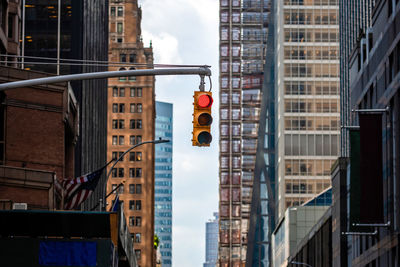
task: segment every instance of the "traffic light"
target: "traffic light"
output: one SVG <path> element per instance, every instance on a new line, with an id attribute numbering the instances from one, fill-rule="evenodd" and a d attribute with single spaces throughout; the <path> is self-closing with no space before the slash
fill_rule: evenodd
<path id="1" fill-rule="evenodd" d="M 211 107 L 213 102 L 212 93 L 204 91 L 194 91 L 194 101 L 193 106 L 194 104 L 193 121 L 193 132 L 192 146 L 209 146 L 212 140 L 211 132 L 211 125 L 213 120 L 211 114 Z"/>

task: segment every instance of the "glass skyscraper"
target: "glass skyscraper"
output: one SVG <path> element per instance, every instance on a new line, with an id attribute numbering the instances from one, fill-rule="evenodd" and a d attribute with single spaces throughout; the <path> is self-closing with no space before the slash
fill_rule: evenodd
<path id="1" fill-rule="evenodd" d="M 170 143 L 163 143 L 155 145 L 155 234 L 159 237 L 161 258 L 163 267 L 172 266 L 172 149 L 173 145 L 172 141 L 173 133 L 173 105 L 169 103 L 161 102 L 156 101 L 156 108 L 155 133 L 156 139 L 160 138 L 170 140 Z"/>
<path id="2" fill-rule="evenodd" d="M 218 255 L 218 213 L 216 212 L 212 215 L 214 215 L 214 219 L 210 219 L 206 224 L 206 230 L 205 234 L 206 240 L 205 255 L 205 259 L 206 261 L 203 265 L 203 267 L 215 267 L 217 263 Z"/>

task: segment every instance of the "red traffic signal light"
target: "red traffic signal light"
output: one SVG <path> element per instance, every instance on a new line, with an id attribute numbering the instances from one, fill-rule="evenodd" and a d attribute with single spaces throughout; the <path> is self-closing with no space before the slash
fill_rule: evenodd
<path id="1" fill-rule="evenodd" d="M 192 146 L 209 146 L 212 140 L 211 132 L 211 125 L 213 120 L 211 114 L 211 107 L 213 102 L 212 93 L 203 91 L 195 91 L 194 96 L 194 101 L 193 106 L 194 104 L 193 121 L 193 130 L 192 135 L 193 133 Z"/>

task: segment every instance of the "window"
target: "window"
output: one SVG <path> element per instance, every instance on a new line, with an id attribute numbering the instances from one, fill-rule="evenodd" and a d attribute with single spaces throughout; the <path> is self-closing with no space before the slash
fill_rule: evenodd
<path id="1" fill-rule="evenodd" d="M 124 145 L 124 136 L 119 136 L 119 145 Z"/>
<path id="2" fill-rule="evenodd" d="M 124 168 L 118 168 L 118 177 L 122 178 L 123 176 L 124 178 Z"/>
<path id="3" fill-rule="evenodd" d="M 126 77 L 122 76 L 123 77 L 119 77 L 119 81 L 126 81 Z M 126 69 L 122 67 L 122 68 L 119 69 L 119 71 L 125 71 Z"/>
<path id="4" fill-rule="evenodd" d="M 124 97 L 125 95 L 125 88 L 121 87 L 119 91 L 119 95 L 120 97 Z"/>
<path id="5" fill-rule="evenodd" d="M 124 129 L 124 120 L 118 120 L 118 125 L 119 129 Z"/>
<path id="6" fill-rule="evenodd" d="M 136 54 L 132 53 L 134 54 L 129 54 L 129 62 L 131 63 L 135 63 L 136 61 Z"/>
<path id="7" fill-rule="evenodd" d="M 134 168 L 130 168 L 129 171 L 129 177 L 131 178 L 135 177 L 135 169 Z"/>
<path id="8" fill-rule="evenodd" d="M 124 113 L 125 109 L 125 104 L 119 104 L 119 113 Z"/>
<path id="9" fill-rule="evenodd" d="M 117 159 L 118 157 L 118 152 L 112 152 L 112 159 Z"/>
<path id="10" fill-rule="evenodd" d="M 142 113 L 142 104 L 137 104 L 137 111 L 138 113 Z"/>
<path id="11" fill-rule="evenodd" d="M 114 103 L 113 105 L 112 112 L 114 113 L 118 113 L 118 104 Z"/>
<path id="12" fill-rule="evenodd" d="M 137 137 L 136 135 L 136 144 L 138 144 L 142 143 L 142 136 L 138 135 Z"/>
<path id="13" fill-rule="evenodd" d="M 112 123 L 112 128 L 114 129 L 118 129 L 118 120 L 113 120 Z"/>
<path id="14" fill-rule="evenodd" d="M 135 222 L 136 226 L 141 226 L 141 217 L 136 217 L 136 218 Z"/>
<path id="15" fill-rule="evenodd" d="M 130 104 L 130 112 L 133 113 L 135 112 L 135 104 Z"/>
<path id="16" fill-rule="evenodd" d="M 129 193 L 131 194 L 135 194 L 135 185 L 134 184 L 130 184 L 129 187 Z"/>
<path id="17" fill-rule="evenodd" d="M 111 16 L 115 16 L 116 14 L 116 8 L 115 7 L 111 7 L 111 11 L 110 12 Z"/>
<path id="18" fill-rule="evenodd" d="M 140 119 L 137 120 L 136 128 L 138 129 L 142 129 L 142 120 Z"/>
<path id="19" fill-rule="evenodd" d="M 141 210 L 142 209 L 141 200 L 136 200 L 136 210 Z"/>
<path id="20" fill-rule="evenodd" d="M 140 233 L 136 233 L 135 236 L 135 243 L 140 243 L 141 241 L 141 234 Z"/>
<path id="21" fill-rule="evenodd" d="M 142 97 L 142 88 L 138 88 L 137 87 L 136 92 L 137 97 Z"/>
<path id="22" fill-rule="evenodd" d="M 130 88 L 130 97 L 135 97 L 135 93 L 136 89 L 134 88 Z"/>
<path id="23" fill-rule="evenodd" d="M 117 87 L 113 87 L 113 97 L 118 97 L 118 88 Z"/>
<path id="24" fill-rule="evenodd" d="M 131 216 L 129 218 L 129 226 L 134 226 L 135 224 L 134 225 L 135 221 L 135 217 Z"/>
<path id="25" fill-rule="evenodd" d="M 136 194 L 141 194 L 142 192 L 142 185 L 141 184 L 137 184 L 136 187 Z"/>
<path id="26" fill-rule="evenodd" d="M 130 129 L 135 129 L 135 121 L 136 120 L 132 119 L 130 121 Z"/>
<path id="27" fill-rule="evenodd" d="M 126 62 L 126 54 L 120 54 L 120 62 Z"/>
<path id="28" fill-rule="evenodd" d="M 121 38 L 117 38 L 117 43 L 122 43 L 123 39 Z"/>
<path id="29" fill-rule="evenodd" d="M 118 34 L 122 34 L 123 32 L 123 23 L 122 22 L 118 22 L 117 25 L 117 32 Z"/>
<path id="30" fill-rule="evenodd" d="M 129 157 L 129 161 L 135 161 L 135 152 L 130 152 Z"/>
<path id="31" fill-rule="evenodd" d="M 138 260 L 142 259 L 141 258 L 141 251 L 142 250 L 139 249 L 135 250 L 135 252 L 137 261 Z"/>
<path id="32" fill-rule="evenodd" d="M 136 81 L 136 76 L 129 76 L 128 80 L 129 78 L 129 81 Z M 133 67 L 129 68 L 129 70 L 136 70 L 134 69 L 136 68 Z"/>
<path id="33" fill-rule="evenodd" d="M 135 208 L 135 201 L 133 200 L 129 200 L 129 210 L 134 210 Z"/>
<path id="34" fill-rule="evenodd" d="M 113 169 L 112 170 L 112 177 L 117 177 L 117 169 L 115 168 Z"/>
<path id="35" fill-rule="evenodd" d="M 131 135 L 130 138 L 130 145 L 135 145 L 135 136 Z"/>
<path id="36" fill-rule="evenodd" d="M 136 161 L 141 161 L 142 159 L 142 152 L 136 152 Z"/>
<path id="37" fill-rule="evenodd" d="M 118 136 L 112 136 L 112 145 L 117 145 L 117 142 Z"/>
<path id="38" fill-rule="evenodd" d="M 142 177 L 142 169 L 140 168 L 136 168 L 136 176 L 137 178 Z"/>
<path id="39" fill-rule="evenodd" d="M 120 158 L 122 156 L 123 152 L 118 152 L 118 158 Z M 119 160 L 122 162 L 123 161 L 123 157 Z"/>
<path id="40" fill-rule="evenodd" d="M 117 7 L 117 16 L 121 17 L 122 15 L 123 17 L 123 7 Z"/>

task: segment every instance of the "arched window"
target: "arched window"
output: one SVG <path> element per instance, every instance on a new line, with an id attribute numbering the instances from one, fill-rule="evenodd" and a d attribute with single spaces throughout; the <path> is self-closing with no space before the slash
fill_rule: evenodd
<path id="1" fill-rule="evenodd" d="M 126 81 L 126 77 L 119 77 L 119 81 Z M 118 70 L 120 71 L 124 71 L 127 70 L 123 67 L 122 67 Z"/>
<path id="2" fill-rule="evenodd" d="M 136 81 L 136 76 L 129 76 L 128 80 L 129 78 L 129 81 Z M 130 67 L 129 70 L 135 70 L 135 68 L 134 67 Z"/>

